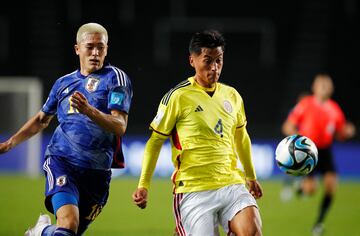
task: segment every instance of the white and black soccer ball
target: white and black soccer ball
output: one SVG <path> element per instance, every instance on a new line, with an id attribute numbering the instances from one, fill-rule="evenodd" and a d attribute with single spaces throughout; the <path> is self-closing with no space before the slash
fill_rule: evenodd
<path id="1" fill-rule="evenodd" d="M 305 136 L 301 135 L 292 135 L 287 137 L 286 137 L 278 144 L 275 152 L 275 156 L 276 162 L 281 171 L 285 172 L 287 174 L 295 176 L 302 176 L 306 175 L 312 171 L 316 165 L 318 161 L 318 151 L 316 146 L 314 142 L 309 138 Z"/>

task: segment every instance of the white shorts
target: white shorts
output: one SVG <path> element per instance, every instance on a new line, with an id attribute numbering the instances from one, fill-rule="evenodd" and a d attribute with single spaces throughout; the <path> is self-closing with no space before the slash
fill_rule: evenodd
<path id="1" fill-rule="evenodd" d="M 244 184 L 235 184 L 214 190 L 175 194 L 173 207 L 176 224 L 176 231 L 179 236 L 219 236 L 218 225 L 220 224 L 226 233 L 229 233 L 229 223 L 238 212 L 249 206 L 254 206 L 258 208 L 255 198 L 248 191 Z"/>

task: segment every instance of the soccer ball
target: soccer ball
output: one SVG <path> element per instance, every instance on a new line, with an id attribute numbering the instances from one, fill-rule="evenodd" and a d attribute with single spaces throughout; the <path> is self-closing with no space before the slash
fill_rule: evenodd
<path id="1" fill-rule="evenodd" d="M 285 137 L 277 146 L 275 153 L 275 157 L 277 165 L 280 169 L 282 171 L 289 175 L 298 176 L 302 176 L 306 175 L 312 171 L 316 165 L 318 161 L 318 151 L 316 146 L 314 142 L 309 138 L 305 136 L 301 135 L 290 135 L 292 136 Z"/>

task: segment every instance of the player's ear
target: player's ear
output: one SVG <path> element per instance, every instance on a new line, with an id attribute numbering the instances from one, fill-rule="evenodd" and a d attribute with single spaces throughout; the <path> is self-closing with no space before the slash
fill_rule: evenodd
<path id="1" fill-rule="evenodd" d="M 189 62 L 191 66 L 195 68 L 194 61 L 193 57 L 192 56 L 191 54 L 189 57 Z"/>
<path id="2" fill-rule="evenodd" d="M 106 44 L 104 51 L 104 55 L 107 56 L 108 49 L 108 45 Z"/>
<path id="3" fill-rule="evenodd" d="M 77 43 L 76 45 L 75 43 L 74 48 L 76 55 L 79 55 L 79 47 Z"/>

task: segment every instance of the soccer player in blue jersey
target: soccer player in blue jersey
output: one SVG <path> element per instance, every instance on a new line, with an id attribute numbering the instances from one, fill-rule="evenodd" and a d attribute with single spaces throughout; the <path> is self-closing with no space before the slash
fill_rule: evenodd
<path id="1" fill-rule="evenodd" d="M 79 57 L 80 65 L 79 69 L 58 79 L 53 86 L 47 100 L 40 111 L 33 117 L 15 134 L 6 141 L 0 144 L 0 153 L 6 152 L 38 133 L 48 126 L 56 114 L 59 124 L 51 139 L 46 151 L 43 166 L 46 178 L 45 204 L 48 210 L 56 216 L 56 224 L 52 225 L 49 215 L 40 215 L 36 226 L 26 231 L 25 235 L 39 235 L 43 236 L 52 235 L 82 235 L 89 225 L 101 211 L 107 201 L 111 176 L 111 168 L 123 167 L 123 159 L 121 147 L 121 138 L 124 134 L 127 126 L 128 116 L 133 92 L 130 79 L 122 70 L 104 62 L 108 48 L 108 34 L 104 27 L 96 23 L 88 23 L 81 26 L 78 30 L 76 39 L 75 52 Z"/>

